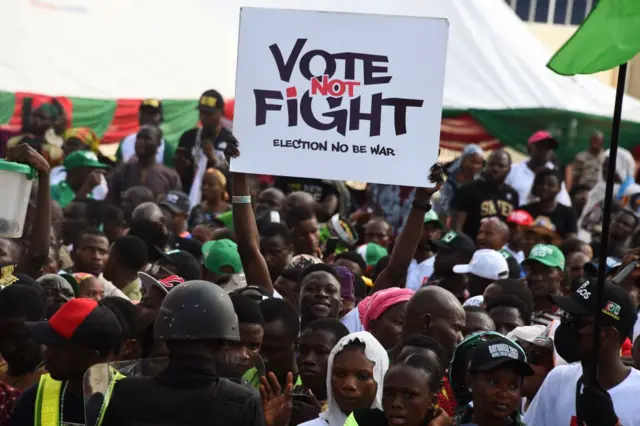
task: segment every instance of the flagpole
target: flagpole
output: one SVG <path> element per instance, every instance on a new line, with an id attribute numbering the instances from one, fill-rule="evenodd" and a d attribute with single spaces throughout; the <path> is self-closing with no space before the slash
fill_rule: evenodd
<path id="1" fill-rule="evenodd" d="M 604 298 L 603 292 L 606 275 L 606 260 L 608 251 L 609 233 L 613 200 L 613 192 L 616 173 L 616 165 L 622 109 L 627 70 L 627 63 L 623 63 L 619 68 L 612 126 L 609 160 L 604 202 L 602 231 L 601 236 L 601 243 L 599 252 L 597 281 L 596 288 L 596 305 L 595 320 L 593 336 L 593 344 L 594 362 L 589 365 L 591 371 L 583 372 L 587 374 L 594 384 L 598 383 L 597 380 L 597 355 L 600 349 L 600 329 L 601 325 L 602 309 Z"/>

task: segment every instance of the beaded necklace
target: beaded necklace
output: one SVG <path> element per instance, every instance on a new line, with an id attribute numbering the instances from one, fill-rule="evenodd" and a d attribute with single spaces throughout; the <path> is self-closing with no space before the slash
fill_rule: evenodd
<path id="1" fill-rule="evenodd" d="M 60 412 L 59 425 L 62 426 L 63 424 L 64 403 L 64 399 L 66 392 L 68 384 L 68 381 L 65 381 L 60 397 Z"/>

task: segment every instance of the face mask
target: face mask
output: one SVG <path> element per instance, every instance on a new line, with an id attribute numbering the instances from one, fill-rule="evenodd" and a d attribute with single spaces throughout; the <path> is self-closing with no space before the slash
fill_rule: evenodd
<path id="1" fill-rule="evenodd" d="M 584 277 L 579 277 L 577 278 L 573 278 L 571 281 L 571 291 L 574 292 L 587 281 Z"/>
<path id="2" fill-rule="evenodd" d="M 554 338 L 555 346 L 559 356 L 569 363 L 577 362 L 581 360 L 581 355 L 579 350 L 580 336 L 578 331 L 567 324 L 561 323 L 556 330 Z"/>

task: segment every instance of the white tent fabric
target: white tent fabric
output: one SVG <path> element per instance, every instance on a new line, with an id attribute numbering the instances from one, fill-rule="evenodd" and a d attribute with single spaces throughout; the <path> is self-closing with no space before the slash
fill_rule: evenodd
<path id="1" fill-rule="evenodd" d="M 612 115 L 615 90 L 590 76 L 560 77 L 545 68 L 551 52 L 537 40 L 503 0 L 244 0 L 240 2 L 221 2 L 210 0 L 108 0 L 12 0 L 0 2 L 2 53 L 0 57 L 0 90 L 17 91 L 95 98 L 136 98 L 153 97 L 177 99 L 195 98 L 205 89 L 216 88 L 227 97 L 234 95 L 239 6 L 252 6 L 420 16 L 448 17 L 450 30 L 444 100 L 444 107 L 466 109 L 554 108 L 607 116 Z M 627 96 L 622 118 L 640 122 L 640 102 Z M 417 49 L 430 40 L 406 40 Z"/>

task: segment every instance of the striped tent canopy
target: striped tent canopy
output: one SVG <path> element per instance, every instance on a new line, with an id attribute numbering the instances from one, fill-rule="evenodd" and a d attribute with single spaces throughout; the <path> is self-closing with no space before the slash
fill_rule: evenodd
<path id="1" fill-rule="evenodd" d="M 103 145 L 117 143 L 128 135 L 137 131 L 138 127 L 138 112 L 142 99 L 99 100 L 73 97 L 55 97 L 64 108 L 68 127 L 91 127 L 101 137 Z M 165 139 L 172 143 L 177 143 L 182 133 L 198 124 L 197 100 L 163 100 L 163 104 L 165 121 L 161 127 L 165 135 Z M 51 101 L 52 97 L 48 95 L 19 92 L 13 93 L 0 91 L 0 128 L 16 134 L 22 126 L 23 107 L 25 99 L 31 99 L 32 108 L 36 108 L 43 103 Z M 233 117 L 233 99 L 226 102 L 225 115 L 223 124 L 230 129 Z"/>
<path id="2" fill-rule="evenodd" d="M 117 143 L 138 129 L 138 110 L 142 99 L 98 100 L 70 97 L 55 97 L 64 108 L 68 127 L 91 127 L 102 138 L 102 144 L 110 144 Z M 493 137 L 468 114 L 451 113 L 451 117 L 443 117 L 441 131 L 441 144 L 443 148 L 460 152 L 467 143 L 476 143 L 487 149 L 494 149 L 500 145 L 498 140 Z M 197 125 L 198 115 L 196 108 L 197 100 L 163 100 L 164 115 L 165 119 L 162 127 L 166 140 L 176 144 L 183 132 Z M 23 107 L 25 99 L 30 99 L 33 109 L 45 102 L 50 102 L 53 97 L 41 94 L 0 92 L 0 124 L 0 128 L 12 133 L 18 133 L 22 125 Z M 228 128 L 232 128 L 234 102 L 231 98 L 225 102 L 225 114 L 223 125 Z"/>

